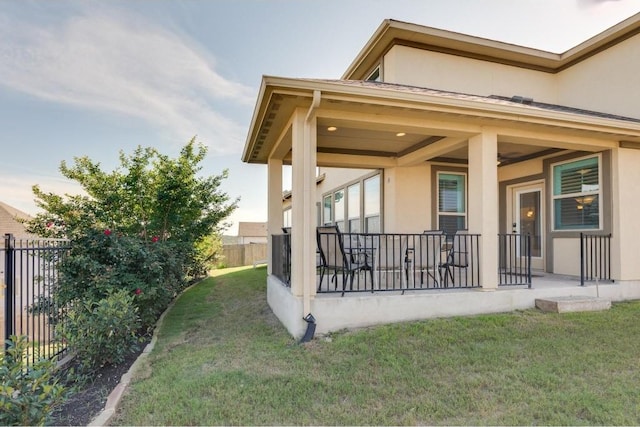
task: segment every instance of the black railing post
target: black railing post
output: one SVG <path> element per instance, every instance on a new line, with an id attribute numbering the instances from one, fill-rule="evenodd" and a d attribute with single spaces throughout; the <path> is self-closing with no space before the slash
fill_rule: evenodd
<path id="1" fill-rule="evenodd" d="M 9 346 L 8 341 L 14 333 L 13 326 L 14 328 L 14 259 L 13 238 L 12 234 L 6 233 L 4 239 L 5 237 L 5 313 L 5 350 L 7 350 Z"/>
<path id="2" fill-rule="evenodd" d="M 532 282 L 531 261 L 532 257 L 531 246 L 531 235 L 527 234 L 526 238 L 527 252 L 526 250 L 527 275 L 528 288 L 532 288 Z"/>
<path id="3" fill-rule="evenodd" d="M 606 244 L 607 252 L 606 256 L 607 264 L 607 278 L 612 281 L 611 272 L 611 248 L 610 250 L 611 240 L 612 235 L 610 232 L 607 237 L 607 246 Z"/>
<path id="4" fill-rule="evenodd" d="M 585 277 L 584 276 L 584 267 L 585 269 L 584 260 L 584 234 L 580 232 L 580 280 L 581 286 L 584 286 Z"/>

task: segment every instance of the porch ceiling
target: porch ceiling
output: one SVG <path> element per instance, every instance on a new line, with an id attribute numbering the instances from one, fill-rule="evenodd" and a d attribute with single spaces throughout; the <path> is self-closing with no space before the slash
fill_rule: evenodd
<path id="1" fill-rule="evenodd" d="M 317 119 L 317 161 L 319 166 L 365 167 L 370 168 L 416 164 L 425 161 L 467 163 L 467 140 L 487 128 L 497 130 L 499 161 L 504 165 L 568 149 L 594 151 L 615 147 L 621 141 L 640 142 L 640 124 L 636 121 L 627 121 L 576 114 L 561 110 L 551 111 L 518 104 L 499 99 L 447 93 L 418 88 L 366 86 L 366 82 L 342 82 L 273 78 L 286 82 L 286 86 L 263 84 L 243 155 L 243 161 L 251 163 L 266 163 L 270 156 L 281 158 L 285 164 L 290 163 L 292 142 L 291 121 L 294 112 L 299 109 L 306 114 L 310 107 L 314 91 L 321 91 L 321 101 L 315 112 Z"/>

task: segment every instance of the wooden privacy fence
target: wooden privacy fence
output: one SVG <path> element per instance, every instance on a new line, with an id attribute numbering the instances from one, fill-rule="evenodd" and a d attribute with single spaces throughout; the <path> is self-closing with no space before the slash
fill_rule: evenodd
<path id="1" fill-rule="evenodd" d="M 223 254 L 224 258 L 221 262 L 227 267 L 234 267 L 251 265 L 258 261 L 267 260 L 267 243 L 251 243 L 249 244 L 243 244 L 223 245 Z"/>

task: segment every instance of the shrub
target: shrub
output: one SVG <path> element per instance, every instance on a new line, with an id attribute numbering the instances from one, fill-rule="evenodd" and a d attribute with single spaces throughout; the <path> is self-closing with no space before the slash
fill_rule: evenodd
<path id="1" fill-rule="evenodd" d="M 8 342 L 8 348 L 4 356 L 0 353 L 0 425 L 43 425 L 51 414 L 53 407 L 63 401 L 65 389 L 58 381 L 55 375 L 55 362 L 47 359 L 40 359 L 27 370 L 23 364 L 23 357 L 26 353 L 28 344 L 25 336 L 20 337 L 12 336 Z"/>
<path id="2" fill-rule="evenodd" d="M 109 291 L 107 297 L 97 301 L 86 301 L 71 308 L 65 321 L 57 327 L 57 330 L 76 354 L 82 368 L 86 371 L 94 370 L 108 364 L 118 364 L 123 362 L 127 354 L 136 350 L 138 341 L 137 332 L 140 326 L 140 321 L 134 302 L 134 297 L 125 290 Z"/>
<path id="3" fill-rule="evenodd" d="M 180 244 L 167 241 L 147 241 L 139 237 L 122 236 L 112 230 L 108 232 L 100 230 L 74 240 L 72 254 L 61 263 L 61 276 L 56 292 L 59 306 L 74 304 L 78 301 L 91 301 L 96 302 L 106 297 L 109 292 L 122 289 L 128 290 L 129 294 L 135 296 L 134 303 L 138 310 L 142 328 L 150 328 L 177 293 L 185 287 L 184 266 L 185 250 Z"/>

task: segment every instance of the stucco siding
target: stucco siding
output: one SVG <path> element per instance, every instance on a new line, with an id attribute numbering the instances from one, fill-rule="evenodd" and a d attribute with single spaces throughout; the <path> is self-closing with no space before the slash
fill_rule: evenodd
<path id="1" fill-rule="evenodd" d="M 553 248 L 553 263 L 554 269 L 553 273 L 565 275 L 579 276 L 580 274 L 579 256 L 580 250 L 580 238 L 556 238 L 552 240 Z"/>
<path id="2" fill-rule="evenodd" d="M 557 97 L 556 80 L 552 74 L 484 61 L 397 45 L 384 56 L 384 82 L 403 84 L 449 91 L 488 96 L 493 95 L 498 95 L 510 97 L 516 95 L 531 97 L 537 101 L 549 103 L 557 103 Z"/>
<path id="3" fill-rule="evenodd" d="M 640 61 L 638 61 L 638 53 L 640 49 L 640 35 L 635 36 L 565 70 L 557 75 L 558 83 L 558 104 L 632 117 L 638 117 L 638 100 L 640 96 Z"/>
<path id="4" fill-rule="evenodd" d="M 430 166 L 419 166 L 417 167 L 397 168 L 385 170 L 384 200 L 385 233 L 418 233 L 431 228 Z"/>

